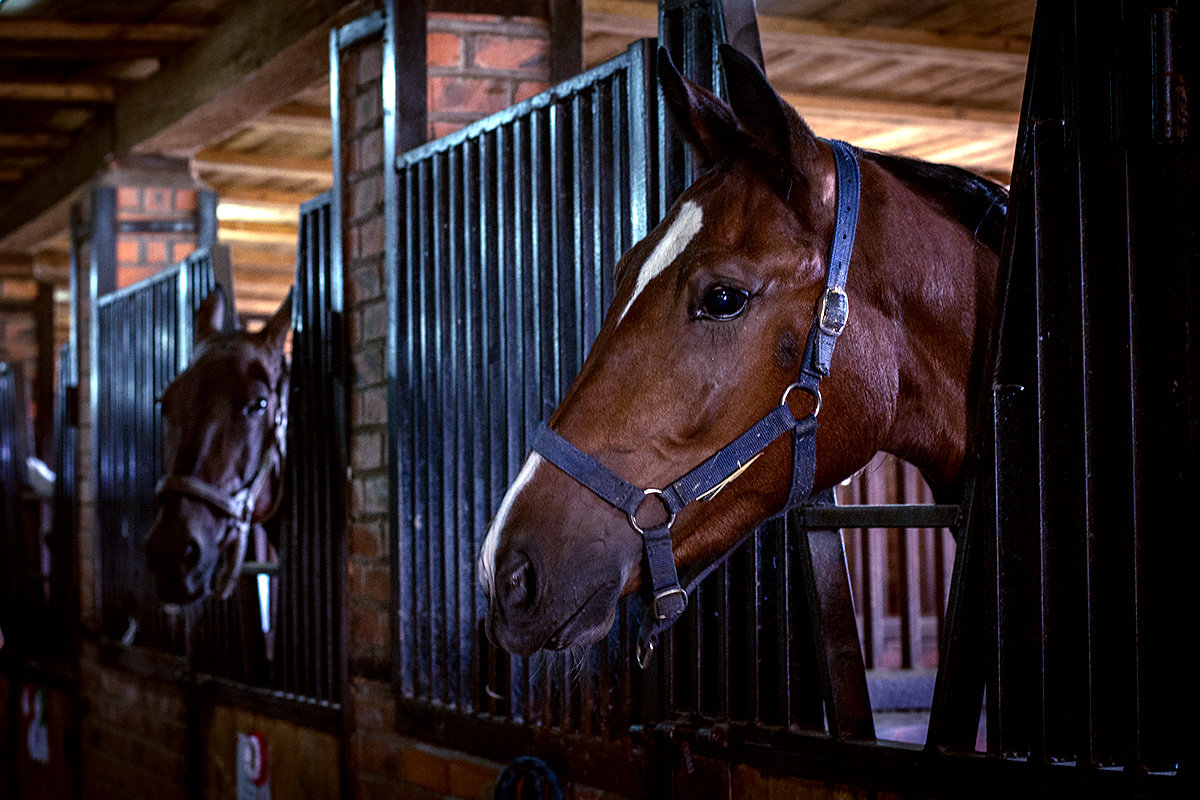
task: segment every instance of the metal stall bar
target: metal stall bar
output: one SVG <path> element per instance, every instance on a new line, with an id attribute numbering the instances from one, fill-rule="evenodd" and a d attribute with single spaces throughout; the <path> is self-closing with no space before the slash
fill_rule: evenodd
<path id="1" fill-rule="evenodd" d="M 165 387 L 185 366 L 191 350 L 191 314 L 213 286 L 213 267 L 209 252 L 201 250 L 178 265 L 141 282 L 96 298 L 92 306 L 96 333 L 92 340 L 92 422 L 95 433 L 97 469 L 97 524 L 102 567 L 101 602 L 104 633 L 111 639 L 183 655 L 186 646 L 180 621 L 161 612 L 145 562 L 141 542 L 154 517 L 154 486 L 161 472 L 161 423 L 156 401 Z M 104 202 L 105 191 L 97 189 L 96 203 Z M 93 234 L 93 251 L 100 249 Z"/>
<path id="2" fill-rule="evenodd" d="M 1113 0 L 1102 4 L 1061 3 L 1039 5 L 1006 242 L 992 392 L 975 491 L 952 598 L 952 618 L 929 745 L 966 746 L 964 723 L 973 681 L 987 681 L 988 752 L 1000 759 L 1018 758 L 1058 774 L 1068 765 L 1081 779 L 1157 793 L 1169 790 L 1188 753 L 1189 708 L 1174 692 L 1196 668 L 1196 650 L 1179 646 L 1198 626 L 1186 565 L 1196 546 L 1164 535 L 1192 516 L 1197 451 L 1196 372 L 1185 353 L 1194 346 L 1196 237 L 1187 232 L 1197 205 L 1196 141 L 1182 136 L 1178 89 L 1195 68 L 1179 57 L 1181 32 L 1197 22 L 1182 9 Z M 973 627 L 994 632 L 984 648 Z M 985 655 L 986 673 L 976 671 L 980 652 Z"/>
<path id="3" fill-rule="evenodd" d="M 483 711 L 510 722 L 610 736 L 628 727 L 641 681 L 629 672 L 633 629 L 623 609 L 609 646 L 594 648 L 582 664 L 545 666 L 499 652 L 485 641 L 479 624 L 484 608 L 473 567 L 490 518 L 524 458 L 526 439 L 556 404 L 578 370 L 612 295 L 611 267 L 622 252 L 646 234 L 653 219 L 652 121 L 642 115 L 652 84 L 652 48 L 641 42 L 621 57 L 512 108 L 399 158 L 399 273 L 396 277 L 400 337 L 400 417 L 392 427 L 405 433 L 399 442 L 398 541 L 395 551 L 399 605 L 396 685 L 407 720 L 418 726 L 437 706 L 465 716 Z M 493 751 L 511 749 L 521 738 L 508 735 L 489 744 Z"/>
<path id="4" fill-rule="evenodd" d="M 340 708 L 342 684 L 342 579 L 344 559 L 344 513 L 340 483 L 345 474 L 346 444 L 341 257 L 331 246 L 333 225 L 331 192 L 302 204 L 295 286 L 293 290 L 293 326 L 288 457 L 285 467 L 285 503 L 279 524 L 279 577 L 266 579 L 273 615 L 273 666 L 269 686 L 304 703 L 333 709 Z"/>

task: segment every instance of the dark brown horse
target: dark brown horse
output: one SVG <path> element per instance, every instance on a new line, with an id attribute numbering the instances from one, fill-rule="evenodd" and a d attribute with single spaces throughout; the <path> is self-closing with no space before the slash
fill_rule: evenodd
<path id="1" fill-rule="evenodd" d="M 616 295 L 582 371 L 547 424 L 561 445 L 532 452 L 502 502 L 485 542 L 479 568 L 489 607 L 487 626 L 492 639 L 514 654 L 585 645 L 603 638 L 613 623 L 619 598 L 649 584 L 641 528 L 668 531 L 675 565 L 686 578 L 693 577 L 786 505 L 795 468 L 791 436 L 779 436 L 754 459 L 741 458 L 692 503 L 668 503 L 669 487 L 782 405 L 805 431 L 816 427 L 813 495 L 860 470 L 878 450 L 888 451 L 916 465 L 941 497 L 959 491 L 967 443 L 968 405 L 990 327 L 1006 194 L 1001 188 L 958 169 L 870 153 L 856 153 L 857 233 L 840 303 L 845 325 L 820 391 L 796 382 L 809 352 L 810 333 L 828 316 L 830 260 L 841 188 L 832 144 L 815 137 L 799 115 L 778 96 L 754 63 L 723 47 L 729 104 L 684 79 L 661 54 L 659 74 L 673 122 L 693 148 L 705 170 L 649 235 L 625 254 L 616 267 Z M 596 478 L 637 492 L 632 503 L 603 498 L 580 481 Z M 671 526 L 652 494 L 676 516 Z"/>
<path id="2" fill-rule="evenodd" d="M 158 513 L 146 541 L 146 553 L 163 602 L 182 605 L 200 600 L 212 593 L 226 597 L 236 584 L 252 527 L 270 518 L 281 500 L 287 412 L 288 372 L 285 347 L 292 320 L 290 294 L 260 332 L 224 331 L 226 299 L 219 286 L 201 305 L 194 316 L 195 345 L 191 364 L 165 389 L 161 401 L 164 429 L 164 468 L 166 475 L 157 488 Z"/>

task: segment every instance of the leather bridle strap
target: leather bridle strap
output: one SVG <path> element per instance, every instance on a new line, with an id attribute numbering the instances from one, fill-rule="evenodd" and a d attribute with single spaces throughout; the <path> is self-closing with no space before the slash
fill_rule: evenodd
<path id="1" fill-rule="evenodd" d="M 694 501 L 712 498 L 768 446 L 786 432 L 793 433 L 793 468 L 788 500 L 781 513 L 809 501 L 815 474 L 817 417 L 821 402 L 819 384 L 822 377 L 828 376 L 833 349 L 848 320 L 849 310 L 845 284 L 854 243 L 860 196 L 860 171 L 853 147 L 841 141 L 827 141 L 834 153 L 837 175 L 837 212 L 825 289 L 816 308 L 797 380 L 785 390 L 780 403 L 734 440 L 692 470 L 664 488 L 643 489 L 625 480 L 542 423 L 534 437 L 530 447 L 591 491 L 627 515 L 630 524 L 642 537 L 648 575 L 650 599 L 639 634 L 637 658 L 644 669 L 659 633 L 670 627 L 686 609 L 688 592 L 721 561 L 717 560 L 689 582 L 687 591 L 680 586 L 669 532 L 678 511 Z M 637 518 L 642 503 L 650 496 L 657 496 L 668 514 L 665 521 L 643 529 Z M 816 406 L 808 416 L 797 419 L 786 402 L 793 388 L 812 394 Z"/>

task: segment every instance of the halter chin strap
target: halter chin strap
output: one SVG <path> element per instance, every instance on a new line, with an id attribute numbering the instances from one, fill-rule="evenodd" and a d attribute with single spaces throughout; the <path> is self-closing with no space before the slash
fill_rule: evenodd
<path id="1" fill-rule="evenodd" d="M 679 510 L 694 501 L 711 499 L 741 474 L 767 446 L 786 432 L 793 433 L 793 468 L 789 497 L 781 513 L 809 501 L 815 475 L 817 418 L 821 402 L 819 380 L 828 375 L 833 349 L 848 320 L 849 310 L 845 284 L 856 231 L 860 194 L 860 171 L 853 147 L 841 141 L 827 141 L 834 153 L 837 176 L 837 212 L 825 288 L 814 314 L 798 378 L 786 388 L 779 404 L 732 442 L 685 475 L 664 488 L 643 489 L 629 483 L 542 423 L 534 437 L 531 447 L 606 502 L 627 514 L 631 526 L 643 537 L 650 598 L 639 632 L 637 659 L 644 669 L 660 635 L 684 613 L 689 592 L 725 558 L 719 559 L 690 580 L 686 589 L 680 585 L 669 531 Z M 666 521 L 644 527 L 638 523 L 638 509 L 651 496 L 658 498 L 666 512 Z M 813 395 L 816 405 L 810 415 L 798 420 L 787 407 L 788 396 L 795 388 Z M 828 492 L 818 499 L 832 499 Z"/>
<path id="2" fill-rule="evenodd" d="M 155 487 L 156 501 L 169 494 L 182 495 L 205 503 L 225 519 L 226 532 L 217 545 L 222 548 L 229 539 L 234 539 L 235 553 L 228 575 L 216 576 L 222 598 L 226 598 L 231 594 L 243 562 L 258 498 L 273 472 L 282 470 L 286 454 L 286 438 L 288 422 L 288 401 L 289 381 L 286 362 L 279 383 L 273 392 L 277 398 L 277 406 L 268 448 L 261 457 L 255 473 L 243 487 L 231 493 L 192 475 L 165 475 Z"/>

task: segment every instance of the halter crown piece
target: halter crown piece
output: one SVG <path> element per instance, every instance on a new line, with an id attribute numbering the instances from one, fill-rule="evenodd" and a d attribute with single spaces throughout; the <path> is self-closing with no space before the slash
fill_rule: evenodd
<path id="1" fill-rule="evenodd" d="M 837 212 L 825 288 L 816 307 L 797 380 L 786 388 L 780 402 L 740 436 L 679 479 L 661 489 L 643 489 L 629 483 L 542 423 L 533 438 L 531 447 L 606 502 L 627 514 L 631 526 L 642 535 L 650 597 L 640 628 L 637 650 L 638 664 L 645 669 L 660 634 L 677 621 L 686 608 L 688 594 L 723 558 L 690 579 L 686 590 L 680 586 L 669 531 L 679 510 L 694 501 L 711 498 L 777 438 L 790 430 L 793 440 L 793 471 L 788 500 L 780 514 L 809 501 L 815 473 L 817 417 L 821 402 L 818 382 L 829 373 L 833 349 L 848 320 L 849 309 L 845 286 L 856 231 L 860 196 L 860 170 L 855 150 L 843 141 L 826 140 L 834 152 L 837 176 Z M 637 509 L 647 497 L 656 496 L 667 512 L 667 521 L 644 529 L 637 521 Z M 793 388 L 808 392 L 815 400 L 816 406 L 810 415 L 797 420 L 786 403 Z"/>

